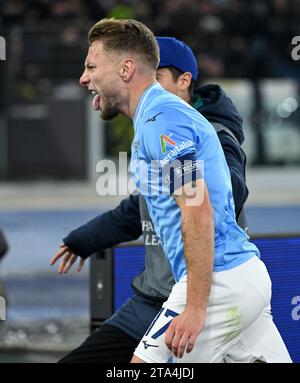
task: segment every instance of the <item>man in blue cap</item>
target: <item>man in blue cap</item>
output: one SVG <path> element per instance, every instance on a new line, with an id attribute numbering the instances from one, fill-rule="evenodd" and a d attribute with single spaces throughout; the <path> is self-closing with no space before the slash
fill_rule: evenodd
<path id="1" fill-rule="evenodd" d="M 189 103 L 190 103 L 194 96 L 193 91 L 198 78 L 198 66 L 196 58 L 190 47 L 183 42 L 171 37 L 156 37 L 160 48 L 160 61 L 157 76 L 158 81 L 165 87 L 165 82 L 167 82 L 167 89 L 173 93 L 175 93 Z M 189 84 L 188 91 L 187 93 L 185 87 L 178 87 L 177 81 L 170 81 L 172 76 L 172 80 L 176 80 L 181 76 L 184 81 L 183 85 Z"/>
<path id="2" fill-rule="evenodd" d="M 145 200 L 141 195 L 130 197 L 122 201 L 118 207 L 97 217 L 93 220 L 73 231 L 63 241 L 63 245 L 50 264 L 62 259 L 58 272 L 68 272 L 79 256 L 81 257 L 79 271 L 82 267 L 85 259 L 97 251 L 117 244 L 121 242 L 137 239 L 143 233 L 146 246 L 145 268 L 134 280 L 132 286 L 135 293 L 126 303 L 79 347 L 60 361 L 67 363 L 92 362 L 129 362 L 134 351 L 150 324 L 161 308 L 162 304 L 168 297 L 175 282 L 159 241 L 153 228 Z M 244 139 L 242 128 L 242 119 L 231 101 L 218 85 L 208 85 L 200 88 L 194 92 L 194 88 L 198 75 L 196 59 L 191 50 L 187 45 L 173 38 L 165 37 L 157 39 L 160 49 L 160 63 L 157 72 L 157 80 L 169 91 L 174 93 L 192 105 L 215 126 L 230 170 L 236 214 L 238 216 L 248 195 L 248 191 L 245 182 L 245 156 L 240 146 Z"/>

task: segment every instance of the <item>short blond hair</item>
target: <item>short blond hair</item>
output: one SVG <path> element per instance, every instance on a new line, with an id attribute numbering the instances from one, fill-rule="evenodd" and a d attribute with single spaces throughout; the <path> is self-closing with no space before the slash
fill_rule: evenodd
<path id="1" fill-rule="evenodd" d="M 130 52 L 138 54 L 142 57 L 145 64 L 156 70 L 159 63 L 159 48 L 154 35 L 144 24 L 135 20 L 127 19 L 117 19 L 109 18 L 111 19 L 104 18 L 95 24 L 90 30 L 88 34 L 89 45 L 98 40 L 103 43 L 103 48 L 107 51 L 126 52 Z"/>

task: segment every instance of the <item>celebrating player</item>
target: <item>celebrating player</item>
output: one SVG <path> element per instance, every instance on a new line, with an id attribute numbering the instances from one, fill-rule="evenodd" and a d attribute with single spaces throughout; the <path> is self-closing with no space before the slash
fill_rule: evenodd
<path id="1" fill-rule="evenodd" d="M 176 182 L 170 182 L 170 195 L 156 196 L 144 195 L 153 222 L 171 266 L 176 283 L 169 298 L 137 349 L 134 361 L 166 361 L 173 355 L 181 358 L 184 354 L 185 361 L 218 361 L 223 359 L 229 350 L 244 340 L 247 328 L 252 327 L 255 332 L 257 322 L 268 306 L 270 299 L 270 281 L 264 266 L 257 256 L 259 252 L 254 245 L 249 243 L 244 233 L 236 224 L 230 176 L 217 136 L 213 128 L 199 113 L 178 98 L 164 91 L 155 81 L 155 70 L 158 63 L 157 46 L 151 32 L 140 23 L 129 21 L 102 20 L 90 32 L 90 47 L 81 83 L 97 93 L 94 99 L 94 107 L 104 119 L 111 119 L 120 112 L 134 120 L 135 136 L 132 154 L 150 166 L 151 161 L 161 160 L 168 166 L 188 161 L 193 170 L 199 159 L 204 160 L 205 172 L 192 172 L 196 181 L 188 184 L 193 191 L 203 197 L 203 204 L 189 207 L 184 174 L 184 166 L 180 169 L 183 176 L 180 187 L 176 188 Z M 74 254 L 68 253 L 60 270 L 72 265 Z M 189 354 L 183 353 L 193 349 L 197 336 L 202 345 L 200 354 L 194 351 Z M 252 357 L 259 358 L 257 350 L 252 350 Z M 146 182 L 136 173 L 138 182 Z M 270 316 L 269 325 L 274 327 Z"/>

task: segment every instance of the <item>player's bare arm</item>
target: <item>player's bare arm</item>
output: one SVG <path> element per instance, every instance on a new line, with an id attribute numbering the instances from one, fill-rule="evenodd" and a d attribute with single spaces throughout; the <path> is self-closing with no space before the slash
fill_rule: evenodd
<path id="1" fill-rule="evenodd" d="M 186 307 L 183 313 L 174 319 L 166 332 L 165 341 L 167 345 L 172 351 L 175 356 L 181 358 L 185 350 L 188 352 L 192 351 L 196 339 L 204 325 L 206 310 L 210 292 L 212 277 L 214 253 L 214 230 L 213 211 L 209 199 L 208 192 L 203 179 L 192 182 L 186 185 L 174 193 L 174 197 L 181 211 L 182 236 L 187 267 L 187 300 Z M 195 204 L 191 203 L 193 200 L 199 202 Z"/>

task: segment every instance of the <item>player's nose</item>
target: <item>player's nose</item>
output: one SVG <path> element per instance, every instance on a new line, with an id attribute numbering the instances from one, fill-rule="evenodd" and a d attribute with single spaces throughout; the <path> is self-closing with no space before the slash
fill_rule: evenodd
<path id="1" fill-rule="evenodd" d="M 79 80 L 80 85 L 83 86 L 88 86 L 88 85 L 90 81 L 88 74 L 86 72 L 85 70 Z"/>

